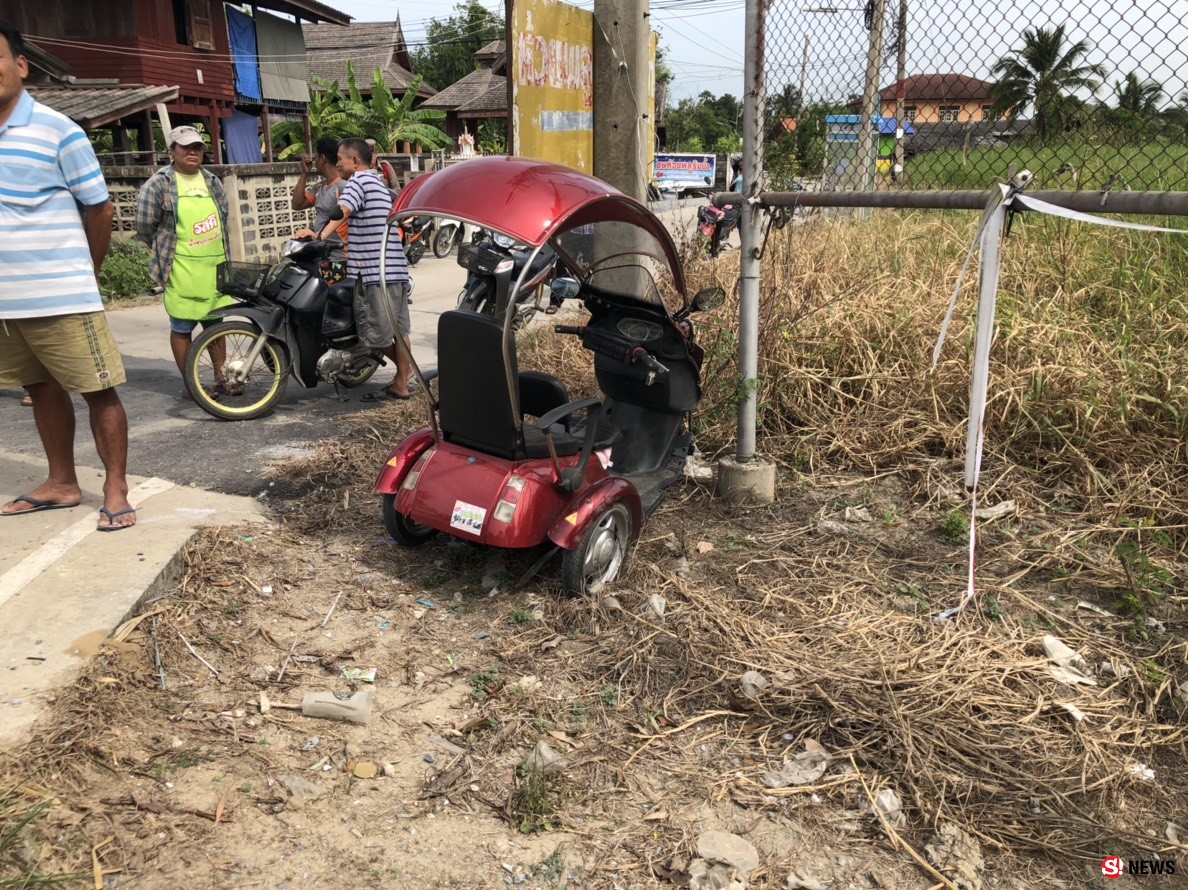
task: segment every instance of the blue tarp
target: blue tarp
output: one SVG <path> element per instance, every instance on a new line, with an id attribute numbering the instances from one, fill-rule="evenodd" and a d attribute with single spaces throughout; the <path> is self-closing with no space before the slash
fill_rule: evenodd
<path id="1" fill-rule="evenodd" d="M 223 121 L 223 132 L 227 148 L 228 164 L 261 164 L 262 158 L 259 118 L 236 109 L 230 119 Z"/>
<path id="2" fill-rule="evenodd" d="M 231 48 L 234 60 L 236 91 L 245 98 L 262 101 L 263 96 L 258 59 L 256 24 L 252 17 L 230 6 L 226 6 L 227 17 Z"/>
<path id="3" fill-rule="evenodd" d="M 896 135 L 897 123 L 895 118 L 879 118 L 879 135 L 892 136 Z M 905 136 L 916 134 L 916 129 L 910 121 L 904 120 L 903 125 Z"/>

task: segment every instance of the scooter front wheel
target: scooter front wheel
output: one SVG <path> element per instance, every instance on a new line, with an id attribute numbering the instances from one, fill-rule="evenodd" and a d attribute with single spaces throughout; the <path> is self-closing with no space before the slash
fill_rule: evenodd
<path id="1" fill-rule="evenodd" d="M 569 596 L 580 596 L 588 592 L 597 592 L 602 587 L 616 581 L 626 561 L 632 535 L 632 517 L 626 506 L 620 503 L 612 506 L 599 516 L 588 530 L 575 550 L 563 552 L 562 579 L 564 592 Z"/>
<path id="2" fill-rule="evenodd" d="M 253 419 L 267 413 L 283 395 L 287 384 L 288 361 L 284 345 L 265 334 L 253 324 L 239 321 L 229 321 L 207 327 L 192 343 L 186 355 L 184 382 L 195 402 L 210 415 L 222 420 L 244 420 Z M 263 338 L 265 342 L 249 368 L 249 359 L 257 342 Z"/>
<path id="3" fill-rule="evenodd" d="M 396 494 L 383 495 L 382 504 L 382 515 L 385 527 L 391 537 L 398 543 L 407 547 L 416 547 L 426 543 L 439 533 L 436 529 L 416 522 L 397 510 L 395 504 Z"/>
<path id="4" fill-rule="evenodd" d="M 457 231 L 457 227 L 453 225 L 447 225 L 440 228 L 435 232 L 432 243 L 433 254 L 438 258 L 444 258 L 449 255 L 454 246 Z"/>
<path id="5" fill-rule="evenodd" d="M 372 355 L 360 361 L 359 365 L 345 370 L 340 373 L 337 379 L 342 386 L 352 388 L 361 385 L 369 380 L 380 366 L 380 361 Z"/>

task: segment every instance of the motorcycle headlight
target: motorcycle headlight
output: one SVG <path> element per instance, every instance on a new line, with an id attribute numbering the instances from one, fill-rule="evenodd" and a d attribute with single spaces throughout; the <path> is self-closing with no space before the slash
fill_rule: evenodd
<path id="1" fill-rule="evenodd" d="M 307 242 L 295 240 L 290 240 L 285 245 L 281 252 L 282 256 L 286 258 L 290 257 L 299 251 L 305 246 Z"/>
<path id="2" fill-rule="evenodd" d="M 496 245 L 505 249 L 511 249 L 516 243 L 515 239 L 501 233 L 494 233 L 493 238 Z"/>

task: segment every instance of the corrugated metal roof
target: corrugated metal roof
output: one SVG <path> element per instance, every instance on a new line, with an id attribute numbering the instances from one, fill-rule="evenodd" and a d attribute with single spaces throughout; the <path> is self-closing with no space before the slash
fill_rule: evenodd
<path id="1" fill-rule="evenodd" d="M 176 99 L 180 90 L 175 86 L 151 86 L 127 84 L 114 84 L 110 86 L 46 86 L 28 85 L 28 90 L 38 101 L 70 118 L 84 129 L 96 128 Z"/>
<path id="2" fill-rule="evenodd" d="M 352 20 L 352 16 L 321 3 L 316 0 L 256 0 L 255 5 L 262 9 L 274 10 L 315 21 L 322 21 L 344 26 L 349 24 Z"/>
<path id="3" fill-rule="evenodd" d="M 369 92 L 373 71 L 380 67 L 385 82 L 394 95 L 401 98 L 414 81 L 414 74 L 397 62 L 396 55 L 406 50 L 398 22 L 365 22 L 343 27 L 335 25 L 302 25 L 307 55 L 307 65 L 310 78 L 319 77 L 331 82 L 337 81 L 345 90 L 347 79 L 347 60 L 351 61 L 360 91 Z M 434 96 L 437 90 L 423 82 L 417 94 L 422 97 Z"/>

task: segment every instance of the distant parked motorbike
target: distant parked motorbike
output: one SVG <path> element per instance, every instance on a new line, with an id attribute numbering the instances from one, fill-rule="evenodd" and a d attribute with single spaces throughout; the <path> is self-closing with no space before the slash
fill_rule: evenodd
<path id="1" fill-rule="evenodd" d="M 517 292 L 515 313 L 512 323 L 512 330 L 520 330 L 539 310 L 540 286 L 556 274 L 557 256 L 547 244 L 533 258 L 533 250 L 516 244 L 515 240 L 496 232 L 490 239 L 460 246 L 457 261 L 468 273 L 464 287 L 459 297 L 457 308 L 480 313 L 498 319 L 503 318 L 507 308 L 512 283 L 518 280 L 527 262 L 532 261 L 525 280 Z"/>
<path id="2" fill-rule="evenodd" d="M 455 248 L 467 243 L 477 243 L 487 238 L 488 234 L 485 230 L 479 227 L 453 219 L 439 219 L 436 225 L 436 231 L 433 237 L 432 243 L 434 255 L 439 258 L 443 258 L 449 255 Z"/>
<path id="3" fill-rule="evenodd" d="M 734 205 L 728 204 L 721 208 L 711 204 L 700 207 L 697 212 L 698 227 L 702 240 L 709 255 L 716 258 L 720 253 L 726 240 L 738 225 L 740 220 L 740 212 Z"/>
<path id="4" fill-rule="evenodd" d="M 415 266 L 424 255 L 434 236 L 435 228 L 434 218 L 427 216 L 414 216 L 400 220 L 399 226 L 405 257 L 409 266 Z"/>
<path id="5" fill-rule="evenodd" d="M 368 380 L 383 361 L 382 352 L 359 345 L 353 308 L 359 281 L 328 272 L 328 259 L 338 245 L 330 241 L 289 241 L 282 252 L 283 260 L 273 265 L 229 261 L 219 265 L 217 276 L 218 292 L 238 298 L 238 303 L 218 310 L 218 315 L 237 318 L 205 326 L 186 354 L 184 381 L 194 401 L 207 413 L 224 420 L 251 420 L 268 412 L 283 395 L 290 375 L 308 389 L 322 381 L 353 388 Z"/>

